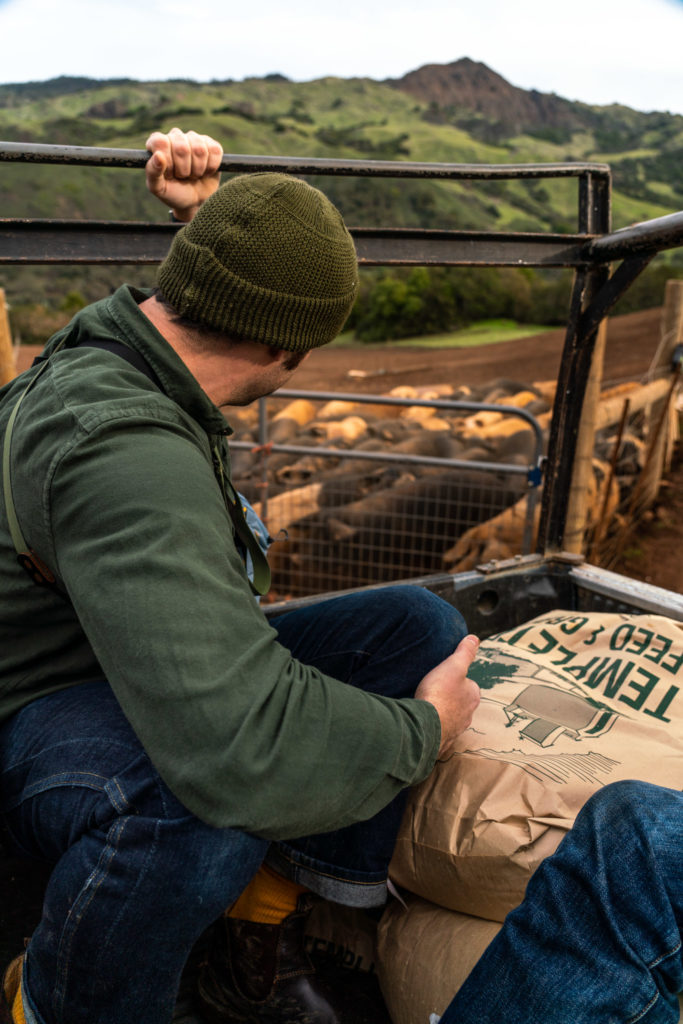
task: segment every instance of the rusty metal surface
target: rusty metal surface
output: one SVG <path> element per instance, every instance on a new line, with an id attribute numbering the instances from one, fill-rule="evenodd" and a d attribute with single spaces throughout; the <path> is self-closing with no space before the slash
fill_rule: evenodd
<path id="1" fill-rule="evenodd" d="M 587 264 L 586 234 L 563 234 L 514 232 L 440 231 L 436 230 L 355 228 L 351 227 L 360 265 L 415 265 L 569 267 Z"/>
<path id="2" fill-rule="evenodd" d="M 486 180 L 512 177 L 529 178 L 561 178 L 588 175 L 608 180 L 610 175 L 609 165 L 600 163 L 578 162 L 535 164 L 466 164 L 301 157 L 224 154 L 220 170 L 227 172 L 238 172 L 268 170 L 307 175 L 361 175 L 378 177 Z M 136 150 L 42 144 L 32 144 L 0 141 L 0 161 L 40 164 L 69 164 L 76 165 L 131 168 L 143 168 L 149 156 L 147 150 Z"/>
<path id="3" fill-rule="evenodd" d="M 579 318 L 578 331 L 583 338 L 596 331 L 601 321 L 609 314 L 616 303 L 648 265 L 653 257 L 653 253 L 625 259 L 592 299 L 590 303 L 582 312 Z"/>
<path id="4" fill-rule="evenodd" d="M 587 245 L 584 257 L 590 263 L 603 263 L 640 255 L 653 255 L 657 252 L 683 245 L 683 211 L 623 228 L 610 234 L 604 234 L 591 240 Z"/>
<path id="5" fill-rule="evenodd" d="M 351 228 L 360 265 L 518 266 L 559 267 L 576 266 L 584 261 L 586 235 L 446 231 L 423 229 Z M 167 223 L 87 221 L 50 219 L 2 218 L 0 222 L 0 264 L 156 264 L 165 257 L 178 225 Z"/>
<path id="6" fill-rule="evenodd" d="M 177 227 L 169 223 L 151 223 L 28 219 L 0 219 L 0 264 L 11 265 L 34 264 L 122 264 L 126 263 L 157 264 L 165 257 Z"/>
<path id="7" fill-rule="evenodd" d="M 579 230 L 588 233 L 594 233 L 600 230 L 605 231 L 610 229 L 611 223 L 611 176 L 599 175 L 590 173 L 582 176 L 579 180 L 579 199 L 578 222 Z"/>
<path id="8" fill-rule="evenodd" d="M 625 577 L 620 574 L 584 562 L 571 568 L 568 575 L 577 595 L 577 608 L 581 610 L 620 611 L 626 610 L 658 614 L 683 622 L 683 594 L 673 592 L 654 585 Z"/>
<path id="9" fill-rule="evenodd" d="M 609 269 L 607 264 L 595 261 L 584 267 L 577 264 L 551 422 L 538 537 L 538 549 L 546 555 L 562 550 L 579 427 L 585 393 L 590 374 L 593 352 L 599 323 L 585 315 L 608 283 Z M 579 214 L 584 217 L 583 227 L 601 236 L 607 235 L 611 224 L 611 189 L 608 182 L 605 187 L 584 188 Z M 592 256 L 591 243 L 586 246 L 587 253 Z"/>
<path id="10" fill-rule="evenodd" d="M 279 157 L 224 154 L 222 169 L 231 172 L 274 170 L 305 174 L 485 181 L 495 179 L 576 178 L 578 187 L 577 233 L 565 234 L 442 231 L 417 229 L 352 227 L 360 265 L 572 267 L 577 271 L 550 434 L 539 541 L 540 550 L 549 554 L 561 550 L 576 436 L 597 328 L 618 298 L 657 251 L 683 245 L 683 211 L 611 233 L 611 177 L 609 165 L 597 163 L 513 164 L 491 165 Z M 169 224 L 15 220 L 0 220 L 0 264 L 155 264 L 164 258 L 177 226 Z M 148 158 L 147 151 L 0 142 L 0 161 L 51 164 L 75 164 L 106 167 L 142 168 Z M 609 264 L 616 259 L 624 261 L 611 277 Z"/>

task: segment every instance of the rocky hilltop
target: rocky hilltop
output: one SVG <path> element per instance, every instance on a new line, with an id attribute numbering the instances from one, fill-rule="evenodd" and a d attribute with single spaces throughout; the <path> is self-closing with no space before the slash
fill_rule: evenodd
<path id="1" fill-rule="evenodd" d="M 580 119 L 576 110 L 577 104 L 556 95 L 516 87 L 483 63 L 463 58 L 449 64 L 429 64 L 408 73 L 399 79 L 389 80 L 388 84 L 412 95 L 420 101 L 441 109 L 479 114 L 487 119 L 504 122 L 515 131 L 523 131 L 549 125 L 572 129 L 578 127 Z"/>
<path id="2" fill-rule="evenodd" d="M 411 96 L 428 107 L 426 119 L 439 123 L 451 123 L 463 128 L 484 141 L 497 142 L 523 133 L 557 142 L 568 142 L 575 132 L 593 132 L 598 147 L 607 152 L 621 153 L 656 139 L 646 137 L 648 132 L 663 133 L 655 141 L 663 142 L 665 150 L 680 149 L 683 127 L 683 116 L 661 112 L 643 113 L 617 104 L 601 107 L 569 100 L 555 94 L 523 89 L 513 85 L 485 64 L 465 57 L 448 64 L 428 64 L 408 73 L 399 79 L 389 79 L 385 83 Z"/>

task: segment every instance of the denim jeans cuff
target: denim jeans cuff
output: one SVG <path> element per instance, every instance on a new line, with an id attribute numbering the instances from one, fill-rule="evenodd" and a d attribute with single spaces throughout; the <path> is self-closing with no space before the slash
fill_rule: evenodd
<path id="1" fill-rule="evenodd" d="M 27 992 L 27 990 L 24 977 L 22 977 L 21 986 L 23 1010 L 26 1024 L 44 1024 L 43 1020 L 37 1013 Z"/>
<path id="2" fill-rule="evenodd" d="M 281 875 L 306 887 L 323 898 L 346 906 L 366 909 L 383 906 L 387 899 L 387 879 L 364 879 L 344 877 L 343 869 L 337 869 L 326 864 L 317 863 L 294 850 L 279 844 L 271 844 L 265 859 L 267 864 Z"/>

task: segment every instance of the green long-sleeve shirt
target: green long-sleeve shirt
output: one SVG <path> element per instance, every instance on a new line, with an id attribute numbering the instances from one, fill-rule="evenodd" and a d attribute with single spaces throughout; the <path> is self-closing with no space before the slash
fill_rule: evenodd
<path id="1" fill-rule="evenodd" d="M 161 776 L 189 810 L 213 826 L 237 826 L 268 838 L 284 838 L 337 828 L 373 815 L 403 787 L 425 778 L 434 763 L 440 739 L 439 717 L 430 703 L 370 696 L 297 661 L 283 646 L 254 601 L 212 465 L 209 435 L 221 438 L 228 473 L 227 422 L 165 340 L 137 307 L 148 294 L 126 287 L 83 311 L 47 345 L 50 352 L 64 336 L 67 345 L 51 357 L 48 367 L 22 403 L 12 436 L 11 467 L 15 505 L 25 538 L 56 575 L 68 597 L 37 587 L 16 562 L 3 502 L 0 506 L 0 721 L 40 695 L 104 676 Z M 76 345 L 86 339 L 115 339 L 139 351 L 157 374 L 164 391 L 116 354 Z M 29 377 L 23 375 L 0 392 L 0 433 Z"/>

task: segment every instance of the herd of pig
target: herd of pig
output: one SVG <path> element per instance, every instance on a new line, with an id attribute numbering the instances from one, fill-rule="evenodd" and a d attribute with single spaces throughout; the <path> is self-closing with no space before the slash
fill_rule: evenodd
<path id="1" fill-rule="evenodd" d="M 275 540 L 268 555 L 273 572 L 272 600 L 472 568 L 479 563 L 521 554 L 525 535 L 531 551 L 541 503 L 536 501 L 529 517 L 528 500 L 532 487 L 526 474 L 510 467 L 535 468 L 538 453 L 535 433 L 527 420 L 506 412 L 410 405 L 410 401 L 454 400 L 523 408 L 537 419 L 546 447 L 555 382 L 526 384 L 504 379 L 476 389 L 447 386 L 395 388 L 372 403 L 295 399 L 277 411 L 268 424 L 268 444 L 304 447 L 307 452 L 294 454 L 259 445 L 257 409 L 233 410 L 228 418 L 235 430 L 232 440 L 247 444 L 232 448 L 233 481 L 264 519 Z M 608 465 L 616 443 L 608 430 L 597 438 L 588 526 L 614 517 L 642 463 L 643 444 L 633 431 L 620 444 L 616 473 Z M 454 466 L 412 462 L 414 455 L 459 461 Z M 400 455 L 395 461 L 370 461 L 361 457 L 364 452 Z M 401 405 L 382 404 L 382 397 L 404 399 Z M 339 455 L 321 455 L 319 448 L 333 448 Z M 485 470 L 467 464 L 487 463 Z"/>

